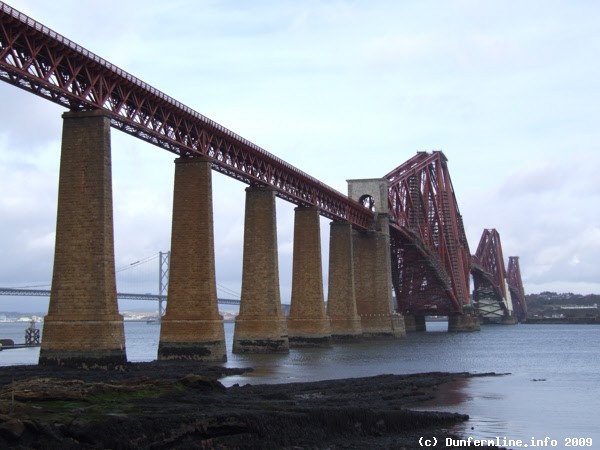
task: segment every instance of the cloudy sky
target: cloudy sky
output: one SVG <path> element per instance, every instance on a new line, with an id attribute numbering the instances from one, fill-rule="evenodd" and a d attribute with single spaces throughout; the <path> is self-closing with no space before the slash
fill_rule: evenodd
<path id="1" fill-rule="evenodd" d="M 346 179 L 381 177 L 419 151 L 442 150 L 446 156 L 473 254 L 484 228 L 497 228 L 501 236 L 505 257 L 518 254 L 526 292 L 600 293 L 600 136 L 600 3 L 589 0 L 555 0 L 339 1 L 63 1 L 58 8 L 54 2 L 10 0 L 12 6 L 342 192 L 347 192 Z M 48 285 L 52 272 L 62 108 L 0 82 L 0 286 Z M 169 249 L 174 155 L 112 130 L 116 264 L 119 269 Z M 220 296 L 229 297 L 240 291 L 244 195 L 244 185 L 214 173 L 214 199 L 217 275 Z M 288 304 L 291 288 L 293 206 L 278 200 L 281 300 Z M 157 259 L 118 275 L 119 290 L 157 291 Z M 22 309 L 45 310 L 48 300 L 2 298 L 0 310 Z M 326 283 L 328 221 L 322 218 L 324 279 Z"/>

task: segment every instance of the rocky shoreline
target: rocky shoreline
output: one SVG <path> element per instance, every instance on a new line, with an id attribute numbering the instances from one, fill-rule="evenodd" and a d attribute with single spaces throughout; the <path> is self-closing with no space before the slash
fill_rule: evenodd
<path id="1" fill-rule="evenodd" d="M 242 373 L 252 369 L 231 369 L 191 362 L 151 362 L 147 363 L 128 363 L 125 370 L 112 372 L 33 366 L 0 367 L 0 448 L 81 449 L 103 448 L 120 449 L 364 449 L 420 449 L 419 438 L 437 439 L 438 445 L 428 448 L 444 448 L 444 438 L 453 436 L 448 429 L 469 418 L 460 414 L 410 410 L 411 406 L 436 398 L 436 394 L 446 383 L 475 376 L 492 376 L 496 374 L 434 373 L 404 375 L 386 375 L 315 382 L 225 387 L 217 380 L 225 376 Z"/>

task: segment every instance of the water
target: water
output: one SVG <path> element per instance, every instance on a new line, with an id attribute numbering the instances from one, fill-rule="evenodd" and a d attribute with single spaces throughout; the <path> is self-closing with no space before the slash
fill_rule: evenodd
<path id="1" fill-rule="evenodd" d="M 594 448 L 600 448 L 600 432 L 598 422 L 600 411 L 600 325 L 540 325 L 484 326 L 480 332 L 449 334 L 445 332 L 447 324 L 442 322 L 427 323 L 428 332 L 409 334 L 405 339 L 336 345 L 322 349 L 293 349 L 285 355 L 228 355 L 227 367 L 254 367 L 254 372 L 221 380 L 225 385 L 312 381 L 393 373 L 397 374 L 436 371 L 483 373 L 490 372 L 511 374 L 498 377 L 485 377 L 462 380 L 442 391 L 442 400 L 421 406 L 422 409 L 452 411 L 469 414 L 470 420 L 456 429 L 465 436 L 489 439 L 497 437 L 522 440 L 530 444 L 532 438 L 541 440 L 547 437 L 556 441 L 556 448 L 565 448 L 565 438 L 592 438 Z M 160 326 L 137 322 L 125 322 L 127 357 L 131 361 L 149 361 L 156 358 Z M 37 364 L 39 348 L 9 350 L 0 352 L 0 365 Z M 27 323 L 0 323 L 0 338 L 11 338 L 19 343 L 24 341 L 24 333 Z M 230 350 L 233 336 L 233 324 L 227 323 L 225 327 L 227 344 Z"/>

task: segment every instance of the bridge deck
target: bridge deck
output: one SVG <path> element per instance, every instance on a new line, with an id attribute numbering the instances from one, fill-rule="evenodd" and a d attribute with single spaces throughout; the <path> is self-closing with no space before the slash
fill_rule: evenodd
<path id="1" fill-rule="evenodd" d="M 50 290 L 33 289 L 20 289 L 0 287 L 0 295 L 9 296 L 32 296 L 49 297 L 51 292 Z M 117 293 L 117 298 L 123 300 L 136 300 L 159 301 L 159 300 L 166 301 L 168 296 L 162 295 L 146 293 L 147 294 L 127 293 Z M 218 302 L 221 304 L 234 305 L 239 305 L 241 300 L 233 299 L 218 298 Z"/>
<path id="2" fill-rule="evenodd" d="M 248 184 L 272 186 L 279 197 L 298 205 L 318 207 L 321 215 L 335 220 L 348 221 L 358 228 L 367 230 L 372 218 L 372 212 L 364 206 L 194 110 L 13 8 L 0 1 L 0 79 L 72 110 L 101 109 L 110 115 L 113 127 L 159 147 L 184 157 L 205 156 L 211 159 L 214 169 Z"/>

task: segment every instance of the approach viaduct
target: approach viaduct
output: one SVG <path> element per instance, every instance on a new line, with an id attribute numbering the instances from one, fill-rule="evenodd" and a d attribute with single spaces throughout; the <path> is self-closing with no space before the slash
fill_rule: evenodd
<path id="1" fill-rule="evenodd" d="M 380 179 L 349 180 L 348 197 L 28 17 L 0 1 L 0 80 L 64 106 L 63 123 L 54 266 L 49 309 L 44 324 L 39 364 L 121 366 L 126 360 L 123 321 L 118 311 L 115 277 L 111 169 L 111 128 L 123 131 L 177 155 L 175 166 L 170 271 L 167 308 L 161 324 L 158 358 L 221 361 L 226 358 L 223 322 L 217 307 L 213 230 L 211 173 L 214 169 L 247 184 L 246 193 L 242 292 L 233 345 L 233 352 L 286 352 L 290 346 L 326 345 L 333 339 L 404 336 L 406 322 L 412 330 L 426 314 L 448 315 L 450 331 L 466 331 L 479 329 L 478 315 L 469 294 L 470 254 L 444 154 L 421 152 Z M 289 317 L 281 313 L 277 256 L 275 196 L 296 204 L 295 212 L 292 295 Z M 322 277 L 319 215 L 331 218 L 328 300 L 325 308 Z M 399 305 L 393 304 L 392 285 Z"/>

